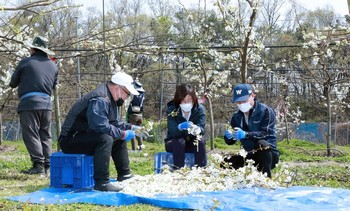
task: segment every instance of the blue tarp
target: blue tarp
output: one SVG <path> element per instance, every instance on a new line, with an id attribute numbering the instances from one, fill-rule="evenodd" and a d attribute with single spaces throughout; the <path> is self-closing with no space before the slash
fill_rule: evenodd
<path id="1" fill-rule="evenodd" d="M 294 133 L 293 137 L 299 139 L 306 140 L 318 143 L 324 143 L 324 141 L 326 141 L 326 135 L 327 128 L 325 123 L 303 123 L 299 125 L 294 132 Z"/>
<path id="2" fill-rule="evenodd" d="M 48 188 L 24 195 L 18 196 L 8 197 L 8 199 L 16 201 L 43 204 L 91 203 L 91 204 L 115 206 L 128 205 L 139 203 L 157 206 L 165 208 L 184 209 L 215 210 L 309 210 L 350 210 L 350 190 L 333 188 L 317 187 L 295 186 L 288 188 L 279 188 L 275 190 L 260 188 L 249 188 L 237 190 L 210 192 L 198 192 L 185 196 L 178 197 L 169 195 L 159 195 L 154 198 L 149 198 L 130 195 L 122 193 L 104 192 L 89 190 L 81 190 L 62 188 Z"/>

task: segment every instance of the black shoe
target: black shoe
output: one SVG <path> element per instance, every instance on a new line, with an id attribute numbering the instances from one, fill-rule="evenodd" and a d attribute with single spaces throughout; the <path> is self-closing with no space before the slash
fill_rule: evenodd
<path id="1" fill-rule="evenodd" d="M 50 166 L 45 166 L 44 169 L 45 174 L 48 175 L 50 174 Z"/>
<path id="2" fill-rule="evenodd" d="M 117 187 L 110 183 L 107 183 L 103 184 L 96 184 L 94 187 L 95 190 L 102 191 L 114 192 L 118 192 L 122 190 L 124 188 L 120 187 Z"/>
<path id="3" fill-rule="evenodd" d="M 34 163 L 33 167 L 28 170 L 24 171 L 21 172 L 27 174 L 33 175 L 31 174 L 43 174 L 45 173 L 44 164 L 40 163 Z"/>
<path id="4" fill-rule="evenodd" d="M 134 176 L 132 174 L 128 174 L 126 175 L 118 176 L 117 178 L 117 182 L 118 181 L 120 182 L 131 178 Z"/>

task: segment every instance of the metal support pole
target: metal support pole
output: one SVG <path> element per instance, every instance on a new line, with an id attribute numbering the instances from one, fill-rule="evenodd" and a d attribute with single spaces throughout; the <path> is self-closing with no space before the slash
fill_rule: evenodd
<path id="1" fill-rule="evenodd" d="M 78 55 L 77 58 L 77 79 L 78 83 L 77 86 L 78 98 L 81 98 L 81 79 L 80 62 L 80 55 Z M 77 42 L 79 37 L 78 30 L 78 18 L 77 16 L 75 17 L 76 21 L 76 30 Z M 77 49 L 79 53 L 79 51 L 80 45 L 78 41 L 77 43 Z"/>
<path id="2" fill-rule="evenodd" d="M 54 90 L 54 94 L 55 110 L 56 127 L 57 141 L 58 141 L 61 130 L 60 112 L 59 105 L 59 99 L 58 90 L 58 86 L 56 86 Z M 60 147 L 58 143 L 57 144 L 57 151 L 60 151 Z"/>
<path id="3" fill-rule="evenodd" d="M 164 87 L 163 89 L 164 83 L 164 71 L 163 56 L 161 60 L 162 66 L 162 71 L 161 80 L 160 99 L 160 105 L 159 118 L 160 122 L 162 119 L 162 115 L 163 99 L 163 93 Z"/>
<path id="4" fill-rule="evenodd" d="M 104 4 L 104 0 L 102 1 L 103 3 L 103 57 L 104 73 L 104 80 L 105 84 L 107 82 L 106 75 L 106 53 L 105 55 L 106 45 L 105 30 L 105 13 Z"/>

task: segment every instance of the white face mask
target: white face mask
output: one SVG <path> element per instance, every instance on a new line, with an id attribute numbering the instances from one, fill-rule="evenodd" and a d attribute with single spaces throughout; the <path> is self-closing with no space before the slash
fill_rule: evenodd
<path id="1" fill-rule="evenodd" d="M 240 111 L 244 112 L 244 113 L 249 111 L 252 107 L 250 104 L 250 102 L 245 102 L 247 103 L 237 104 L 237 105 Z"/>
<path id="2" fill-rule="evenodd" d="M 191 111 L 192 107 L 193 107 L 193 103 L 186 103 L 184 104 L 180 104 L 181 109 L 182 111 L 187 112 Z"/>

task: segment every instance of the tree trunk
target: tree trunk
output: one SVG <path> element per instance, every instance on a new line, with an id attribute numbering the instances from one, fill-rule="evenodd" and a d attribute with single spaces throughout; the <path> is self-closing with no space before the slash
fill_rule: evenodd
<path id="1" fill-rule="evenodd" d="M 244 45 L 243 49 L 242 50 L 241 73 L 241 77 L 242 83 L 247 83 L 247 77 L 248 55 L 248 51 L 250 40 L 250 36 L 254 27 L 253 27 L 256 17 L 257 13 L 257 9 L 253 9 L 252 13 L 250 17 L 249 25 L 249 29 L 245 38 Z M 252 7 L 255 5 L 253 5 L 249 2 L 247 2 L 251 4 L 249 5 Z"/>
<path id="2" fill-rule="evenodd" d="M 213 112 L 211 98 L 209 94 L 206 94 L 204 95 L 205 97 L 208 101 L 209 107 L 209 111 L 210 133 L 210 147 L 212 151 L 214 148 L 214 123 Z"/>
<path id="3" fill-rule="evenodd" d="M 287 115 L 285 107 L 283 113 L 284 113 L 284 117 L 286 128 L 287 142 L 288 145 L 290 142 L 290 138 L 289 131 L 288 122 Z"/>
<path id="4" fill-rule="evenodd" d="M 3 128 L 2 130 L 3 126 L 2 117 L 2 112 L 0 112 L 0 147 L 2 145 L 3 139 Z"/>
<path id="5" fill-rule="evenodd" d="M 325 95 L 326 93 L 327 105 L 327 136 L 326 140 L 327 150 L 327 156 L 330 156 L 330 149 L 331 133 L 331 107 L 330 90 L 330 85 L 326 85 L 328 86 Z"/>

